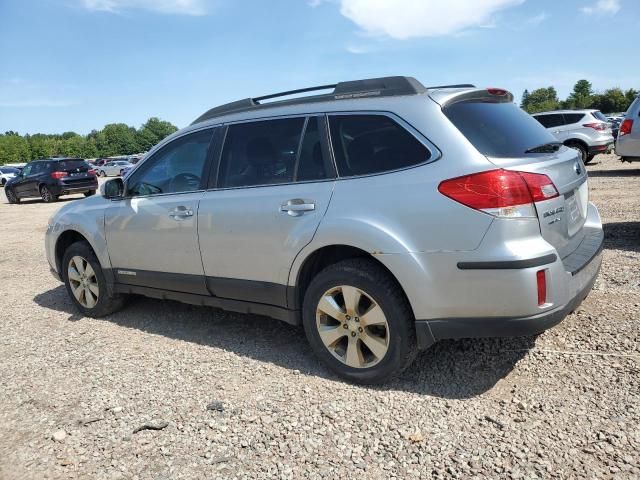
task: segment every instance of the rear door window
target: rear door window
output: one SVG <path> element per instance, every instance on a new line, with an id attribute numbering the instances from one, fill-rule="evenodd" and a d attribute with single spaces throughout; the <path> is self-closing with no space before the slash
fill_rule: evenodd
<path id="1" fill-rule="evenodd" d="M 523 156 L 528 149 L 546 144 L 557 142 L 556 138 L 550 133 L 536 120 L 513 103 L 507 102 L 503 103 L 469 101 L 453 103 L 442 110 L 452 123 L 458 128 L 480 153 L 491 157 L 506 158 Z"/>
<path id="2" fill-rule="evenodd" d="M 414 136 L 403 127 L 386 115 L 364 114 L 354 114 L 350 115 L 329 115 L 329 121 L 331 141 L 339 175 L 343 177 L 372 174 L 400 169 L 420 164 L 429 160 L 431 155 L 429 150 Z"/>
<path id="3" fill-rule="evenodd" d="M 303 116 L 294 118 L 278 119 L 250 122 L 230 125 L 227 132 L 222 153 L 218 178 L 218 187 L 222 188 L 241 187 L 289 183 L 293 182 L 298 151 L 305 121 Z"/>
<path id="4" fill-rule="evenodd" d="M 297 181 L 304 181 L 321 180 L 328 177 L 322 145 L 321 136 L 320 121 L 319 117 L 310 117 L 306 125 L 303 141 L 301 145 L 295 179 Z"/>

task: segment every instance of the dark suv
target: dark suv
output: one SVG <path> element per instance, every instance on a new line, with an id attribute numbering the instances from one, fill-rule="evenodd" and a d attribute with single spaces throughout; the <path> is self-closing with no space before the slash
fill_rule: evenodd
<path id="1" fill-rule="evenodd" d="M 82 159 L 74 158 L 50 158 L 33 161 L 26 165 L 19 175 L 7 182 L 5 192 L 7 199 L 10 203 L 19 203 L 21 199 L 31 197 L 41 197 L 44 202 L 55 202 L 59 196 L 68 194 L 83 193 L 87 196 L 94 195 L 98 187 L 96 173 L 89 164 Z"/>

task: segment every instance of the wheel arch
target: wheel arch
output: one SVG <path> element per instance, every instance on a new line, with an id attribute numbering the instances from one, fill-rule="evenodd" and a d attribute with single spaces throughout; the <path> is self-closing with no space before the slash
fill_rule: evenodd
<path id="1" fill-rule="evenodd" d="M 57 271 L 62 275 L 62 260 L 67 249 L 74 243 L 81 241 L 87 242 L 95 254 L 97 252 L 85 235 L 76 230 L 70 229 L 61 233 L 58 237 L 55 244 L 55 259 Z"/>
<path id="2" fill-rule="evenodd" d="M 571 138 L 566 140 L 562 143 L 566 146 L 568 146 L 572 144 L 578 144 L 585 148 L 586 151 L 588 152 L 589 147 L 586 141 L 580 138 L 573 137 Z"/>
<path id="3" fill-rule="evenodd" d="M 332 244 L 319 247 L 307 254 L 299 264 L 295 272 L 291 271 L 291 278 L 295 282 L 289 284 L 288 291 L 288 302 L 289 308 L 297 309 L 301 309 L 305 293 L 308 287 L 315 276 L 326 267 L 344 260 L 355 258 L 363 258 L 368 259 L 375 263 L 388 273 L 396 284 L 399 290 L 406 300 L 413 316 L 414 314 L 409 298 L 398 277 L 378 256 L 356 246 L 345 244 Z"/>

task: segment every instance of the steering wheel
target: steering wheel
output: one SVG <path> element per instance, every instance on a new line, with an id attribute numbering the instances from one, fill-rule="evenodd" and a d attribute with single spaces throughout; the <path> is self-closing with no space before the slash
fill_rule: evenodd
<path id="1" fill-rule="evenodd" d="M 180 173 L 171 179 L 170 184 L 170 191 L 181 191 L 188 190 L 192 188 L 198 189 L 201 180 L 199 176 L 191 173 Z M 185 186 L 188 188 L 176 188 L 176 186 Z"/>

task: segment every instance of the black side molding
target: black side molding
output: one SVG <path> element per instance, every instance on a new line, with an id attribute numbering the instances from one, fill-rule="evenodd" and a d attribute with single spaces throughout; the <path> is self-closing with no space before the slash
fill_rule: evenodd
<path id="1" fill-rule="evenodd" d="M 550 264 L 557 260 L 556 254 L 550 254 L 530 259 L 521 260 L 499 261 L 475 262 L 458 262 L 457 265 L 458 269 L 465 270 L 488 270 L 511 269 L 519 269 L 535 267 Z"/>

